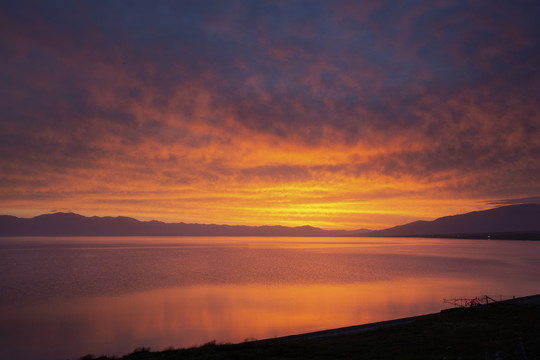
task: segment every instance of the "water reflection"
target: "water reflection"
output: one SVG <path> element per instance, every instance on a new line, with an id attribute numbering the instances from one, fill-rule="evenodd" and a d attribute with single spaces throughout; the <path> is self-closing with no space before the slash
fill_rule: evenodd
<path id="1" fill-rule="evenodd" d="M 383 239 L 265 238 L 97 238 L 59 239 L 5 239 L 0 245 L 0 348 L 7 359 L 53 359 L 78 358 L 86 354 L 122 355 L 142 346 L 158 349 L 196 345 L 215 339 L 219 342 L 237 342 L 249 338 L 265 338 L 366 323 L 439 311 L 445 306 L 441 299 L 459 296 L 495 295 L 520 296 L 537 293 L 537 279 L 540 272 L 540 242 L 531 242 L 416 239 Z"/>
<path id="2" fill-rule="evenodd" d="M 115 355 L 121 355 L 141 346 L 146 346 L 156 349 L 196 345 L 215 339 L 221 342 L 237 342 L 249 338 L 265 338 L 378 321 L 401 317 L 438 311 L 443 307 L 442 298 L 459 294 L 475 294 L 479 287 L 496 294 L 498 283 L 494 281 L 488 284 L 469 279 L 424 278 L 405 281 L 324 285 L 203 285 L 160 289 L 117 296 L 103 296 L 4 309 L 1 314 L 4 325 L 0 325 L 2 338 L 8 345 L 8 359 L 47 359 L 76 358 L 89 353 Z"/>

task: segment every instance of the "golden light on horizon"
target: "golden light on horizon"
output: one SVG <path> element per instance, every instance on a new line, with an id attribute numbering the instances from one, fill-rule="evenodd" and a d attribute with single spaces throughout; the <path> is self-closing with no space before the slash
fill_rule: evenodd
<path id="1" fill-rule="evenodd" d="M 58 10 L 73 22 L 59 23 L 33 8 L 20 12 L 42 20 L 39 30 L 34 20 L 1 17 L 6 28 L 0 38 L 5 54 L 4 76 L 7 80 L 0 120 L 1 140 L 0 209 L 4 214 L 36 215 L 54 210 L 93 215 L 126 215 L 134 218 L 205 223 L 309 225 L 330 228 L 382 228 L 406 222 L 489 208 L 494 204 L 539 200 L 540 119 L 533 54 L 538 36 L 520 22 L 504 17 L 486 26 L 485 12 L 470 11 L 466 26 L 454 28 L 453 17 L 439 19 L 456 31 L 445 31 L 411 17 L 401 23 L 392 21 L 383 26 L 365 15 L 380 11 L 369 6 L 360 11 L 329 3 L 327 11 L 315 14 L 329 29 L 300 25 L 279 3 L 271 3 L 288 33 L 273 32 L 263 11 L 256 16 L 260 27 L 254 32 L 243 20 L 217 26 L 199 8 L 190 29 L 151 18 L 134 28 L 123 12 L 115 13 L 114 32 L 71 9 Z M 48 39 L 35 38 L 44 28 L 56 35 Z M 476 44 L 463 54 L 463 40 Z M 484 37 L 479 24 L 488 27 L 492 36 Z M 164 38 L 152 29 L 159 23 Z M 87 42 L 79 41 L 82 28 Z M 387 29 L 401 28 L 390 36 Z M 429 48 L 429 57 L 419 53 Z M 432 34 L 442 40 L 434 44 Z"/>

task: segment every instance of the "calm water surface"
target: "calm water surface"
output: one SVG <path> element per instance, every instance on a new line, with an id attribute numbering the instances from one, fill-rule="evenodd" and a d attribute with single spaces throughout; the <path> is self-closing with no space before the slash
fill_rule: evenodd
<path id="1" fill-rule="evenodd" d="M 237 342 L 249 338 L 265 338 L 384 320 L 439 311 L 446 307 L 442 298 L 485 295 L 523 296 L 540 293 L 540 242 L 398 238 L 270 238 L 111 237 L 85 238 L 0 238 L 0 345 L 3 355 L 10 359 L 75 359 L 87 354 L 104 355 L 123 355 L 138 347 L 150 347 L 155 350 L 196 345 L 213 340 L 220 342 Z"/>

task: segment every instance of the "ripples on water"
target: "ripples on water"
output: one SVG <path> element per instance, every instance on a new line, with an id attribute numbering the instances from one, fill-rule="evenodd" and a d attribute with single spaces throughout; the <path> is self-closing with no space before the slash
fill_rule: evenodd
<path id="1" fill-rule="evenodd" d="M 142 238 L 2 238 L 0 244 L 0 338 L 10 358 L 45 359 L 77 358 L 88 353 L 121 355 L 141 346 L 157 349 L 195 345 L 215 339 L 219 342 L 240 341 L 249 337 L 262 338 L 350 325 L 438 311 L 443 308 L 442 297 L 487 295 L 526 295 L 537 293 L 536 280 L 540 272 L 540 242 L 375 238 Z"/>

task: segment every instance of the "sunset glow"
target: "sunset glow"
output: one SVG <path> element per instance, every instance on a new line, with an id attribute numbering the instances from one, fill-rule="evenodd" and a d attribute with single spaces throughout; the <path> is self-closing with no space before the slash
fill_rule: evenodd
<path id="1" fill-rule="evenodd" d="M 70 3 L 4 1 L 0 7 L 0 75 L 2 79 L 0 102 L 0 213 L 27 217 L 59 211 L 102 216 L 129 216 L 142 220 L 224 224 L 314 226 L 330 229 L 379 229 L 408 222 L 493 207 L 500 204 L 540 201 L 540 49 L 539 2 L 489 2 L 443 1 L 439 2 L 337 1 L 294 2 L 284 1 L 111 2 L 97 1 Z"/>

